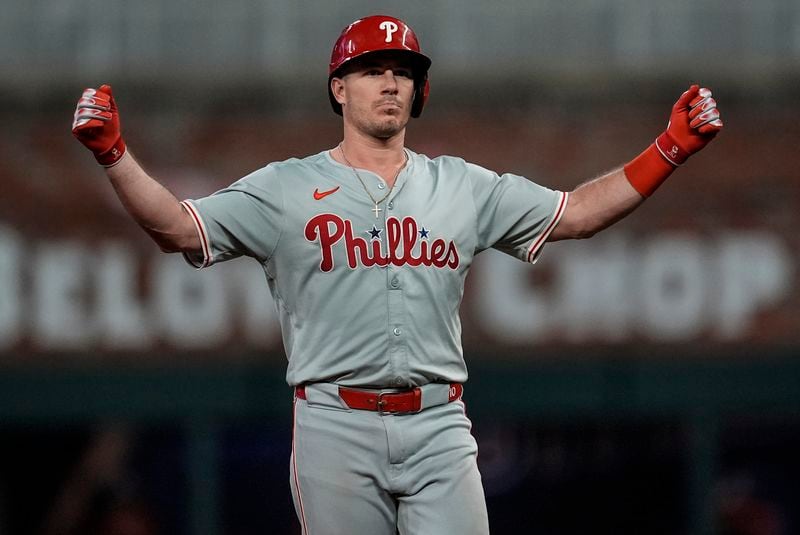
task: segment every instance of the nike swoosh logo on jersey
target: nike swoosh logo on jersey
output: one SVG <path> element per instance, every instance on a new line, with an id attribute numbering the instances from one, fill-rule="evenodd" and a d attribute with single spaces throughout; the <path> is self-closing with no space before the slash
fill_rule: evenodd
<path id="1" fill-rule="evenodd" d="M 314 199 L 316 200 L 320 200 L 327 196 L 332 194 L 336 192 L 340 189 L 340 186 L 338 186 L 334 188 L 333 189 L 321 192 L 316 188 L 313 194 Z"/>

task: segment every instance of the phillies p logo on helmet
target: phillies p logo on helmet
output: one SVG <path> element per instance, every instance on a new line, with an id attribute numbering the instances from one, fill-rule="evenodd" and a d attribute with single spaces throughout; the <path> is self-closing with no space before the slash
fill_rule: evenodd
<path id="1" fill-rule="evenodd" d="M 385 30 L 386 34 L 385 42 L 388 43 L 392 41 L 392 34 L 398 30 L 397 24 L 391 21 L 382 21 L 379 26 L 380 29 Z"/>

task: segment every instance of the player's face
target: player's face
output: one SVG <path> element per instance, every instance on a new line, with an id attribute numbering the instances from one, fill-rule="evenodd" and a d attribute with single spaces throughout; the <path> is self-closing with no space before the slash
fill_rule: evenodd
<path id="1" fill-rule="evenodd" d="M 369 135 L 384 139 L 394 136 L 404 129 L 409 119 L 414 90 L 413 70 L 407 62 L 395 56 L 376 54 L 359 61 L 341 78 L 334 78 L 332 87 L 337 100 L 342 104 L 344 118 L 358 129 Z"/>

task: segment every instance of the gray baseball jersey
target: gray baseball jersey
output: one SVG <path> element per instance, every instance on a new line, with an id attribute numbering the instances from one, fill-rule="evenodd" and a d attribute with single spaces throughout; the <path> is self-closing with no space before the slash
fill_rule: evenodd
<path id="1" fill-rule="evenodd" d="M 568 193 L 550 190 L 514 174 L 499 175 L 455 157 L 430 158 L 407 150 L 408 160 L 391 190 L 377 174 L 339 164 L 327 151 L 308 157 L 269 164 L 209 197 L 182 202 L 194 219 L 202 242 L 202 254 L 186 259 L 197 268 L 245 255 L 260 261 L 278 310 L 288 363 L 287 380 L 290 385 L 331 381 L 346 386 L 417 386 L 433 382 L 464 382 L 468 377 L 462 353 L 459 310 L 466 275 L 476 253 L 491 247 L 533 264 L 565 209 Z M 374 200 L 381 201 L 376 211 Z"/>

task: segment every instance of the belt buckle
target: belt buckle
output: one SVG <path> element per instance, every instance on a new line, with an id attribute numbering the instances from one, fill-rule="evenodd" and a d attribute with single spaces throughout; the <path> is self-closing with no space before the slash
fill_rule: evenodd
<path id="1" fill-rule="evenodd" d="M 392 394 L 392 392 L 379 392 L 377 398 L 377 411 L 382 414 L 387 413 L 394 413 L 399 412 L 396 410 L 392 411 L 391 409 L 387 411 L 383 408 L 389 403 L 382 398 L 387 395 Z"/>
<path id="2" fill-rule="evenodd" d="M 421 389 L 416 388 L 408 392 L 380 392 L 377 397 L 377 409 L 380 414 L 401 414 L 416 413 L 421 411 Z M 384 400 L 384 396 L 408 396 L 412 397 L 410 402 L 408 408 L 386 409 L 386 406 L 391 402 Z M 405 406 L 407 404 L 405 399 L 401 402 L 396 402 L 397 405 Z"/>

